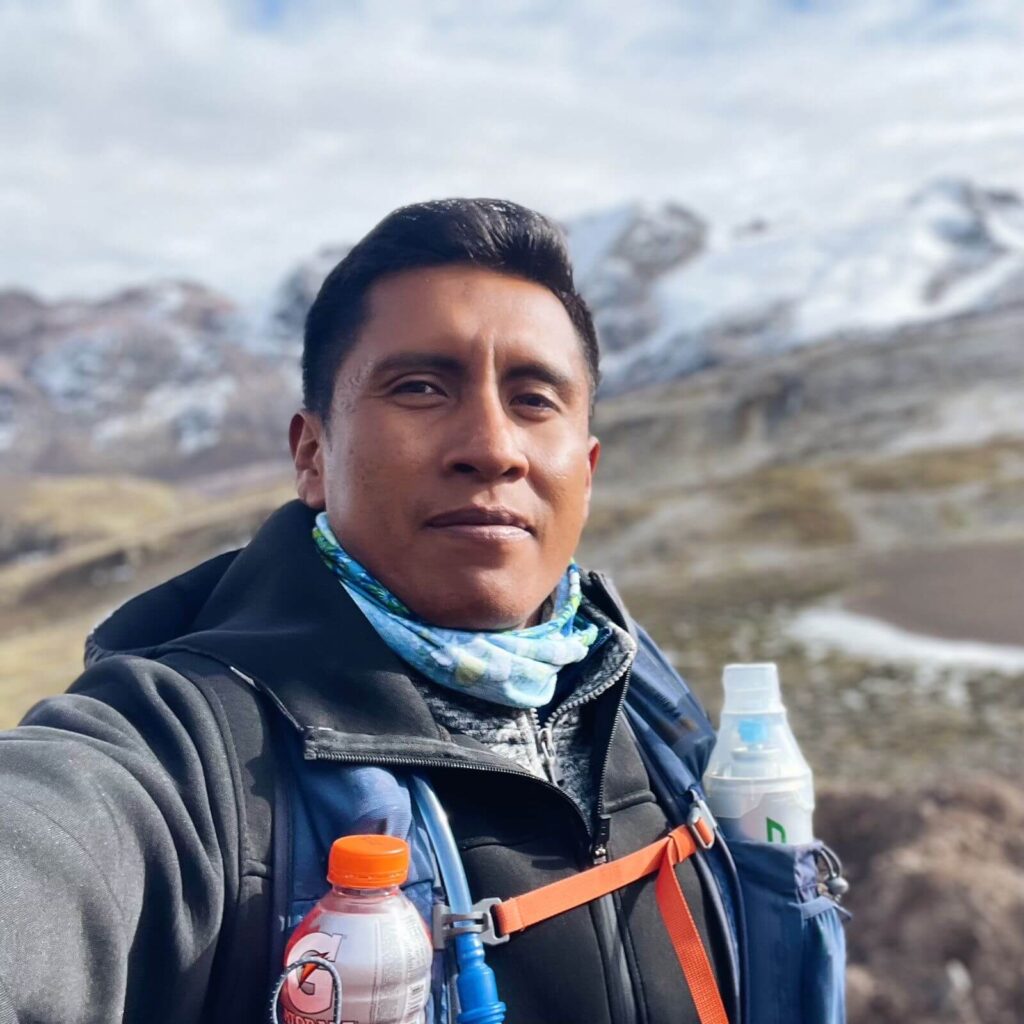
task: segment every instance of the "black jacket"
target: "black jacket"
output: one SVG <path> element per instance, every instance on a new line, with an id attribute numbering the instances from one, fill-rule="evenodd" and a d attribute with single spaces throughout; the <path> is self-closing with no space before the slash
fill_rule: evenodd
<path id="1" fill-rule="evenodd" d="M 564 794 L 467 739 L 440 729 L 410 678 L 410 669 L 387 648 L 320 560 L 310 539 L 313 513 L 295 501 L 275 513 L 246 548 L 211 560 L 130 602 L 97 630 L 89 649 L 90 666 L 65 695 L 38 704 L 19 728 L 0 736 L 0 1022 L 250 1022 L 262 1020 L 271 977 L 266 929 L 244 930 L 245 920 L 265 920 L 275 861 L 263 843 L 274 812 L 271 792 L 244 793 L 259 776 L 233 750 L 224 706 L 170 666 L 177 659 L 194 656 L 257 681 L 281 742 L 301 743 L 305 758 L 426 765 L 451 818 L 474 896 L 519 894 L 590 865 L 594 848 L 603 842 Z M 697 1018 L 655 904 L 652 880 L 539 925 L 488 952 L 511 1023 L 680 1024 Z M 594 771 L 603 778 L 601 807 L 610 857 L 618 857 L 663 836 L 668 826 L 620 711 L 629 674 L 593 702 Z M 720 936 L 706 934 L 703 893 L 693 867 L 683 863 L 677 874 L 715 963 Z M 226 977 L 225 965 L 236 961 L 241 935 L 264 982 Z M 584 591 L 614 617 L 622 614 L 597 577 L 584 574 Z"/>

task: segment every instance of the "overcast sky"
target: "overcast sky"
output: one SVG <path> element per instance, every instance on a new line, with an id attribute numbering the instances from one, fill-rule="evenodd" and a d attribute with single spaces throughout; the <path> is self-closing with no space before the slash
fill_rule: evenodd
<path id="1" fill-rule="evenodd" d="M 354 240 L 396 204 L 452 194 L 508 196 L 563 218 L 634 199 L 682 201 L 723 226 L 751 219 L 844 221 L 896 202 L 936 175 L 967 175 L 981 183 L 1024 190 L 1024 14 L 1019 0 L 744 0 L 585 0 L 500 2 L 383 0 L 0 0 L 0 284 L 27 287 L 48 296 L 97 293 L 158 276 L 197 279 L 252 303 L 268 293 L 290 266 L 325 244 Z"/>

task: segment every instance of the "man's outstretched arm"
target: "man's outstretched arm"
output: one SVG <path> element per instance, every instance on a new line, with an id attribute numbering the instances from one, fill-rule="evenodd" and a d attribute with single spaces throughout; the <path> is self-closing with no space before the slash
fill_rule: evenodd
<path id="1" fill-rule="evenodd" d="M 0 1024 L 114 1022 L 197 1021 L 204 1000 L 224 909 L 238 885 L 238 816 L 227 756 L 214 717 L 201 694 L 172 671 L 140 658 L 116 658 L 88 670 L 68 693 L 34 707 L 21 726 L 0 737 Z"/>

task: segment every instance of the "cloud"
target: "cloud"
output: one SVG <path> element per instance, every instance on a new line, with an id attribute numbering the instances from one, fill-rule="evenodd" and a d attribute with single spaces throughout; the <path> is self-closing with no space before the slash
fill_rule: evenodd
<path id="1" fill-rule="evenodd" d="M 628 198 L 679 198 L 726 225 L 761 215 L 795 220 L 851 217 L 870 204 L 899 198 L 931 176 L 957 174 L 1024 188 L 1023 77 L 1018 74 L 1020 32 L 1011 0 L 830 3 L 757 0 L 717 5 L 679 4 L 671 0 L 551 4 L 521 0 L 491 4 L 285 0 L 136 0 L 130 6 L 109 0 L 0 0 L 0 222 L 0 280 L 51 294 L 98 291 L 152 276 L 197 277 L 251 301 L 266 293 L 293 262 L 326 243 L 353 239 L 398 203 L 448 194 L 506 195 L 564 217 Z"/>

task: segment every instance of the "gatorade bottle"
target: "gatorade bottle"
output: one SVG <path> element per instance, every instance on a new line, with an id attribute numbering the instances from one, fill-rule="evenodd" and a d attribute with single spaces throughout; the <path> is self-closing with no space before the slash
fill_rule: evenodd
<path id="1" fill-rule="evenodd" d="M 331 845 L 327 878 L 333 888 L 311 909 L 292 935 L 285 954 L 285 966 L 311 954 L 335 964 L 341 981 L 341 1020 L 355 1024 L 421 1024 L 430 988 L 432 946 L 422 917 L 398 887 L 408 877 L 409 847 L 404 840 L 384 835 L 359 835 L 340 838 Z M 289 971 L 281 995 L 284 1024 L 308 1024 L 333 1021 L 337 992 L 329 970 L 309 964 Z"/>
<path id="2" fill-rule="evenodd" d="M 703 782 L 709 805 L 726 837 L 776 843 L 800 844 L 812 841 L 814 797 L 812 773 L 790 728 L 781 698 L 777 667 L 771 663 L 757 664 L 735 664 L 726 666 L 723 673 L 725 700 L 717 739 Z"/>

